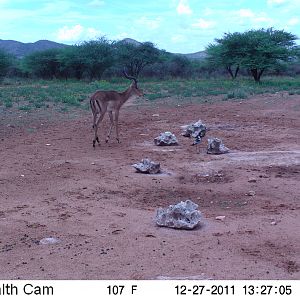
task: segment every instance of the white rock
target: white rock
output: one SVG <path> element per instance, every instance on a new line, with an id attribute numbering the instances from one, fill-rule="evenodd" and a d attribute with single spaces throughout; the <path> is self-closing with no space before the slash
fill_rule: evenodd
<path id="1" fill-rule="evenodd" d="M 178 142 L 176 136 L 170 132 L 166 131 L 168 132 L 160 133 L 160 135 L 154 139 L 154 141 L 155 145 L 160 146 L 167 146 L 178 145 Z"/>
<path id="2" fill-rule="evenodd" d="M 163 226 L 172 228 L 183 229 L 192 229 L 196 227 L 199 223 L 201 219 L 201 212 L 197 210 L 198 205 L 189 200 L 179 202 L 177 205 L 171 205 L 166 208 L 158 208 L 156 216 L 156 224 L 159 226 Z"/>
<path id="3" fill-rule="evenodd" d="M 224 154 L 229 152 L 229 149 L 223 145 L 222 140 L 218 138 L 210 138 L 212 139 L 208 139 L 208 144 L 207 153 L 210 154 Z"/>
<path id="4" fill-rule="evenodd" d="M 60 242 L 59 239 L 52 237 L 46 237 L 48 238 L 44 238 L 39 241 L 40 244 L 45 245 L 51 244 L 55 244 Z"/>
<path id="5" fill-rule="evenodd" d="M 256 194 L 256 192 L 254 191 L 249 191 L 249 192 L 245 194 L 248 196 L 255 196 Z"/>
<path id="6" fill-rule="evenodd" d="M 215 218 L 216 220 L 225 221 L 223 220 L 227 217 L 225 216 L 218 216 Z"/>
<path id="7" fill-rule="evenodd" d="M 183 136 L 188 137 L 194 137 L 200 136 L 202 139 L 205 135 L 207 130 L 205 123 L 204 125 L 201 120 L 200 120 L 196 122 L 182 127 L 184 130 L 184 132 L 182 134 Z"/>
<path id="8" fill-rule="evenodd" d="M 141 159 L 143 160 L 139 163 L 131 165 L 138 171 L 138 172 L 150 174 L 156 174 L 160 172 L 160 164 L 154 162 L 149 159 Z"/>

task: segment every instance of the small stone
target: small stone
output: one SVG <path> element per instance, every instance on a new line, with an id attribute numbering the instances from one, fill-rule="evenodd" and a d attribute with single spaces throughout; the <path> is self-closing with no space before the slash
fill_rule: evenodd
<path id="1" fill-rule="evenodd" d="M 277 222 L 276 221 L 272 221 L 271 224 L 272 225 L 277 225 Z"/>
<path id="2" fill-rule="evenodd" d="M 251 196 L 255 196 L 256 194 L 256 192 L 254 191 L 250 191 L 244 195 Z"/>
<path id="3" fill-rule="evenodd" d="M 52 237 L 46 237 L 48 238 L 44 238 L 39 241 L 39 244 L 43 245 L 54 244 L 59 243 L 60 241 L 59 239 Z"/>
<path id="4" fill-rule="evenodd" d="M 248 182 L 253 183 L 254 183 L 258 180 L 254 177 L 250 177 L 248 180 Z"/>
<path id="5" fill-rule="evenodd" d="M 216 220 L 225 221 L 223 220 L 227 217 L 225 216 L 219 216 L 215 217 Z"/>

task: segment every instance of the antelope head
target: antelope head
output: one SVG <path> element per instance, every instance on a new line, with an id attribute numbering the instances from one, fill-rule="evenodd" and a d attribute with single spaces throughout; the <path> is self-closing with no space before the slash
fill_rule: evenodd
<path id="1" fill-rule="evenodd" d="M 126 72 L 124 67 L 123 73 L 124 75 L 127 79 L 133 80 L 133 81 L 130 86 L 130 89 L 132 96 L 141 97 L 144 95 L 143 91 L 138 87 L 138 83 L 136 78 L 132 76 L 129 76 Z"/>

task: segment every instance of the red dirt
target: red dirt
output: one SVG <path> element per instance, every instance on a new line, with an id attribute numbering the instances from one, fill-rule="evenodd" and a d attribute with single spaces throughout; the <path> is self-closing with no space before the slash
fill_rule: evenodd
<path id="1" fill-rule="evenodd" d="M 300 154 L 299 134 L 300 120 L 300 97 L 285 95 L 263 95 L 241 102 L 225 102 L 183 105 L 174 107 L 162 104 L 146 106 L 135 105 L 122 108 L 120 115 L 120 145 L 113 137 L 108 144 L 104 144 L 104 134 L 108 127 L 108 116 L 104 120 L 104 128 L 101 132 L 101 147 L 92 148 L 92 118 L 90 113 L 83 113 L 75 119 L 61 120 L 43 125 L 37 120 L 23 127 L 6 127 L 5 122 L 0 132 L 1 167 L 0 172 L 0 253 L 1 279 L 144 279 L 169 278 L 258 279 L 300 279 L 300 207 L 299 200 Z M 192 231 L 164 228 L 154 225 L 155 209 L 189 199 L 198 204 L 203 216 L 201 227 Z M 202 120 L 209 128 L 199 155 L 189 139 L 181 136 L 181 126 L 198 120 Z M 146 157 L 161 163 L 163 174 L 158 175 L 137 174 L 131 165 Z M 213 156 L 205 153 L 207 137 L 220 137 L 231 151 L 228 155 Z M 172 131 L 178 138 L 181 145 L 173 147 L 156 147 L 152 140 L 162 131 Z M 52 245 L 43 245 L 38 242 L 45 237 L 56 237 L 60 242 Z M 224 221 L 216 220 L 219 215 L 225 215 Z"/>

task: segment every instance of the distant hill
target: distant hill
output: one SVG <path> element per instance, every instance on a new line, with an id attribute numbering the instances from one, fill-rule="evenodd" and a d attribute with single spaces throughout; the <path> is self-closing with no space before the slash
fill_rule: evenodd
<path id="1" fill-rule="evenodd" d="M 135 46 L 138 46 L 142 44 L 142 43 L 130 38 L 126 38 L 122 40 L 119 42 L 126 44 L 131 44 Z"/>
<path id="2" fill-rule="evenodd" d="M 46 40 L 40 40 L 36 42 L 32 43 L 24 43 L 12 40 L 1 40 L 0 38 L 0 48 L 17 57 L 17 58 L 21 58 L 33 52 L 37 51 L 41 51 L 54 48 L 62 48 L 67 47 L 67 45 L 54 42 Z"/>
<path id="3" fill-rule="evenodd" d="M 67 45 L 46 40 L 40 40 L 36 42 L 32 43 L 24 43 L 12 40 L 0 40 L 0 48 L 17 57 L 17 58 L 21 58 L 36 51 L 41 51 L 56 48 L 60 48 L 69 47 Z M 180 55 L 192 60 L 200 60 L 205 59 L 206 55 L 205 51 L 198 51 L 200 52 L 184 54 L 178 53 L 172 53 L 170 54 Z M 130 44 L 138 46 L 142 43 L 130 38 L 126 38 L 120 41 L 121 42 Z"/>
<path id="4" fill-rule="evenodd" d="M 200 51 L 198 52 L 185 54 L 177 53 L 174 54 L 178 55 L 183 56 L 191 60 L 202 60 L 206 58 L 207 56 L 207 55 L 205 51 Z"/>
<path id="5" fill-rule="evenodd" d="M 207 56 L 205 51 L 200 51 L 198 52 L 185 54 L 179 53 L 170 53 L 176 55 L 183 56 L 191 60 L 201 60 L 206 58 L 206 56 Z M 122 40 L 119 42 L 131 44 L 135 46 L 138 46 L 142 44 L 142 43 L 130 38 L 126 38 Z"/>

